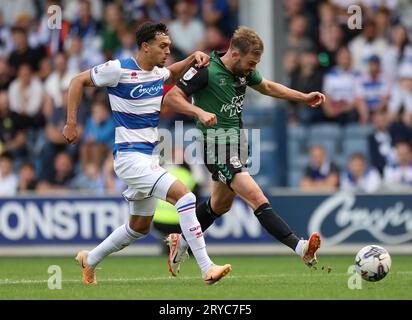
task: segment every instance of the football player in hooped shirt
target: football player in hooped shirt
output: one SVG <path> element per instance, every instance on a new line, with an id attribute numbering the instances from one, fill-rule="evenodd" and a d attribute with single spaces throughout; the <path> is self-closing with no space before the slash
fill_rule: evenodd
<path id="1" fill-rule="evenodd" d="M 196 204 L 196 197 L 186 186 L 158 165 L 157 159 L 152 153 L 158 139 L 157 129 L 163 92 L 163 83 L 174 84 L 191 65 L 206 66 L 209 62 L 209 56 L 201 52 L 196 52 L 187 58 L 168 67 L 164 67 L 167 57 L 170 53 L 171 42 L 165 24 L 148 22 L 137 30 L 136 37 L 139 50 L 136 56 L 125 59 L 109 61 L 79 74 L 72 79 L 69 87 L 67 124 L 62 132 L 69 143 L 75 142 L 77 138 L 76 120 L 78 106 L 85 86 L 107 87 L 113 116 L 116 123 L 114 151 L 114 171 L 129 187 L 123 194 L 130 206 L 130 220 L 112 232 L 106 239 L 90 252 L 84 250 L 79 252 L 76 257 L 83 273 L 83 281 L 88 284 L 96 284 L 95 267 L 109 254 L 121 250 L 136 240 L 143 237 L 149 232 L 158 199 L 166 200 L 175 206 L 179 214 L 180 226 L 201 270 L 203 279 L 206 284 L 211 284 L 219 280 L 231 270 L 231 266 L 227 264 L 222 266 L 215 265 L 208 256 L 202 231 L 195 212 Z M 215 115 L 202 110 L 196 116 L 206 125 L 215 123 Z"/>
<path id="2" fill-rule="evenodd" d="M 211 197 L 197 207 L 197 215 L 203 231 L 213 224 L 214 220 L 230 210 L 234 198 L 237 194 L 246 201 L 263 227 L 273 236 L 296 252 L 303 260 L 310 267 L 317 263 L 316 252 L 320 246 L 320 233 L 313 233 L 308 240 L 300 240 L 281 217 L 274 212 L 268 200 L 254 180 L 247 171 L 246 165 L 247 151 L 248 146 L 242 138 L 241 130 L 242 126 L 242 121 L 241 117 L 246 87 L 249 86 L 261 93 L 273 97 L 306 103 L 313 107 L 318 106 L 325 101 L 325 96 L 318 92 L 304 93 L 290 89 L 280 84 L 264 79 L 256 69 L 263 52 L 263 42 L 257 33 L 248 27 L 240 27 L 235 31 L 228 51 L 224 54 L 212 53 L 210 62 L 207 67 L 199 68 L 193 67 L 189 69 L 175 87 L 165 96 L 164 103 L 174 111 L 196 116 L 200 109 L 216 114 L 217 122 L 213 122 L 211 127 L 198 118 L 197 127 L 203 132 L 204 152 L 204 161 L 214 180 Z M 185 235 L 175 234 L 170 234 L 168 238 L 170 249 L 169 268 L 175 277 L 179 270 L 181 262 L 186 255 L 187 245 Z M 193 96 L 193 104 L 187 101 L 189 96 Z"/>

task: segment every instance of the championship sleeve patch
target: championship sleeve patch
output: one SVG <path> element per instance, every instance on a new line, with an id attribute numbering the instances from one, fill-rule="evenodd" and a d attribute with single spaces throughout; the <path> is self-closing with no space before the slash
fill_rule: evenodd
<path id="1" fill-rule="evenodd" d="M 184 74 L 183 79 L 187 81 L 193 78 L 194 75 L 198 73 L 198 71 L 194 68 L 192 67 Z"/>

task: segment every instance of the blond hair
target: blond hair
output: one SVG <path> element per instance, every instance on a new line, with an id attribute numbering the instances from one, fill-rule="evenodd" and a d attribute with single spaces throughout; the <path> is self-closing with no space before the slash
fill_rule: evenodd
<path id="1" fill-rule="evenodd" d="M 244 56 L 249 53 L 258 54 L 262 54 L 264 49 L 264 45 L 262 40 L 257 33 L 257 32 L 250 28 L 245 26 L 240 26 L 234 33 L 231 39 L 230 46 L 231 49 L 235 49 L 239 50 L 240 54 Z"/>

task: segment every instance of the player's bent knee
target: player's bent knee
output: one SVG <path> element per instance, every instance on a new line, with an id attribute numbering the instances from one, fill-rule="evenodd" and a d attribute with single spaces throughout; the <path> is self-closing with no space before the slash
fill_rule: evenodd
<path id="1" fill-rule="evenodd" d="M 254 207 L 258 207 L 261 205 L 269 202 L 268 200 L 262 192 L 254 192 L 249 195 L 248 199 L 253 206 Z"/>
<path id="2" fill-rule="evenodd" d="M 141 234 L 144 235 L 148 234 L 150 231 L 150 225 L 146 226 L 136 225 L 134 225 L 130 223 L 129 225 L 132 230 Z"/>
<path id="3" fill-rule="evenodd" d="M 167 194 L 166 200 L 170 203 L 174 205 L 175 205 L 178 200 L 190 193 L 194 195 L 181 181 L 177 180 L 171 185 L 171 186 L 168 191 Z"/>
<path id="4" fill-rule="evenodd" d="M 150 217 L 132 216 L 132 217 L 129 222 L 129 225 L 130 229 L 143 235 L 147 235 L 150 231 L 152 218 Z"/>

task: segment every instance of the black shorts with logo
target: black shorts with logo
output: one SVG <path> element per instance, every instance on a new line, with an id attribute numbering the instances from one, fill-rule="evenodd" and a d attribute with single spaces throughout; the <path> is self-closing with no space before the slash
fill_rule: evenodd
<path id="1" fill-rule="evenodd" d="M 215 144 L 211 146 L 205 145 L 203 149 L 204 153 L 203 158 L 208 171 L 212 174 L 212 179 L 215 181 L 220 181 L 230 187 L 230 185 L 237 173 L 247 171 L 248 147 L 247 143 L 243 143 L 239 144 L 227 144 L 223 145 Z"/>

